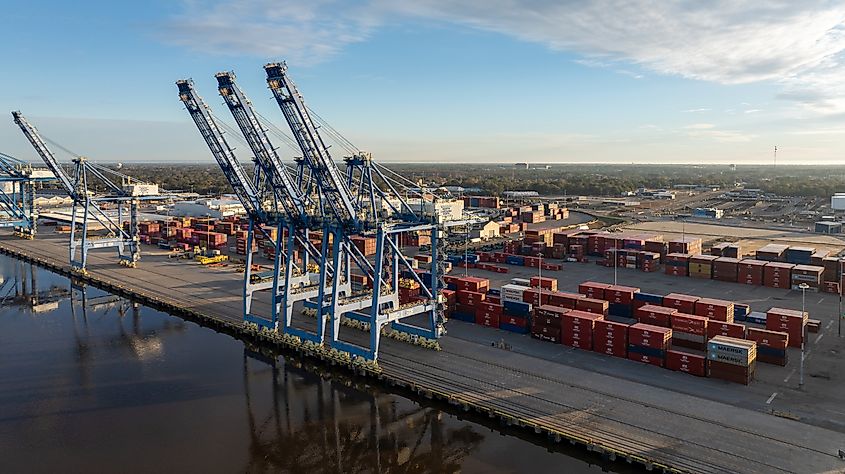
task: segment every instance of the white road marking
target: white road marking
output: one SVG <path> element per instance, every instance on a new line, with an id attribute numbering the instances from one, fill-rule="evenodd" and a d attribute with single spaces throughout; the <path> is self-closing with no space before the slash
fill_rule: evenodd
<path id="1" fill-rule="evenodd" d="M 773 392 L 769 398 L 767 399 L 766 404 L 771 404 L 771 403 L 777 395 L 777 392 Z"/>
<path id="2" fill-rule="evenodd" d="M 784 380 L 784 383 L 787 383 L 791 377 L 795 374 L 796 370 L 797 369 L 793 369 L 789 374 Z"/>

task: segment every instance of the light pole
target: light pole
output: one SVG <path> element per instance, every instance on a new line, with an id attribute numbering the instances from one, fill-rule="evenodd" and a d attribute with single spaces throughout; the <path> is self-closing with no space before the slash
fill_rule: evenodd
<path id="1" fill-rule="evenodd" d="M 470 228 L 468 227 L 467 227 L 465 235 L 465 257 L 464 261 L 465 271 L 465 276 L 468 276 L 468 244 Z"/>
<path id="2" fill-rule="evenodd" d="M 801 359 L 799 381 L 799 389 L 803 388 L 804 382 L 804 371 L 805 349 L 805 342 L 806 338 L 805 329 L 804 317 L 805 307 L 805 295 L 806 291 L 809 287 L 806 283 L 802 283 L 798 286 L 802 291 L 802 295 L 801 328 L 802 332 L 801 349 Z"/>
<path id="3" fill-rule="evenodd" d="M 543 255 L 541 251 L 540 253 L 538 253 L 539 260 L 538 271 L 538 276 L 541 281 L 542 279 L 542 263 Z M 542 288 L 542 284 L 543 283 L 539 282 L 540 287 Z"/>
<path id="4" fill-rule="evenodd" d="M 618 263 L 618 238 L 614 238 L 614 249 L 613 253 L 614 271 L 614 285 L 617 285 L 617 277 L 618 269 L 617 271 Z"/>

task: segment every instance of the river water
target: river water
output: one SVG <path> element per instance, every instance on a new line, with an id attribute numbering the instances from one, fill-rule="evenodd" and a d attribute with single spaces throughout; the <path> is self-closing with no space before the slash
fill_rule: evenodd
<path id="1" fill-rule="evenodd" d="M 421 405 L 410 399 L 334 374 L 319 375 L 320 368 L 304 367 L 283 357 L 259 355 L 234 338 L 95 289 L 74 287 L 67 278 L 0 255 L 0 449 L 0 472 L 412 472 L 594 472 L 628 470 L 627 465 L 596 465 L 600 460 L 577 448 L 554 452 L 534 439 L 526 439 L 441 411 L 442 407 Z"/>

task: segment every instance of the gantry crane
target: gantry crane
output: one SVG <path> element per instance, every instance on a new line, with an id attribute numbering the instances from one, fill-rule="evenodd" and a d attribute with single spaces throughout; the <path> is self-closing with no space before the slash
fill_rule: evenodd
<path id="1" fill-rule="evenodd" d="M 399 235 L 404 232 L 432 231 L 432 240 L 437 241 L 437 227 L 414 212 L 398 188 L 400 184 L 383 173 L 366 153 L 359 152 L 347 161 L 347 173 L 342 173 L 334 162 L 298 91 L 288 77 L 283 62 L 266 65 L 268 84 L 283 112 L 303 156 L 296 161 L 295 177 L 291 177 L 272 145 L 250 102 L 236 84 L 234 73 L 217 73 L 218 88 L 254 156 L 255 172 L 251 183 L 232 169 L 239 169 L 238 161 L 209 108 L 194 90 L 192 80 L 177 81 L 180 97 L 233 188 L 247 210 L 250 221 L 244 293 L 244 321 L 320 344 L 326 343 L 325 328 L 328 320 L 330 346 L 370 360 L 377 359 L 381 329 L 389 323 L 395 328 L 417 336 L 436 338 L 442 333 L 442 317 L 437 288 L 438 277 L 433 277 L 434 285 L 424 282 L 412 271 L 411 276 L 421 285 L 425 300 L 400 307 L 398 296 L 400 268 L 413 269 L 400 250 Z M 274 224 L 278 228 L 272 285 L 260 286 L 251 282 L 249 274 L 251 267 L 252 229 Z M 370 344 L 366 347 L 346 342 L 339 337 L 342 316 L 369 322 Z M 316 328 L 312 331 L 291 325 L 292 306 L 299 301 L 316 312 Z M 271 288 L 273 314 L 270 319 L 258 317 L 250 312 L 254 291 Z M 377 238 L 376 258 L 371 261 L 354 244 L 352 238 L 364 232 Z M 372 291 L 353 295 L 350 276 L 353 269 L 373 279 Z M 309 272 L 306 263 L 297 272 L 293 250 L 296 246 L 305 250 L 303 254 L 318 262 L 316 274 Z M 416 315 L 427 315 L 429 325 L 407 325 L 400 320 Z M 313 249 L 308 237 L 313 229 L 322 232 L 321 248 Z M 435 265 L 431 271 L 436 274 L 439 267 Z M 288 244 L 282 246 L 284 233 Z"/>
<path id="2" fill-rule="evenodd" d="M 256 149 L 252 181 L 248 176 L 224 135 L 220 125 L 208 106 L 196 91 L 192 79 L 176 81 L 181 99 L 203 138 L 246 211 L 249 222 L 243 296 L 243 321 L 276 331 L 280 320 L 287 321 L 290 317 L 290 309 L 297 298 L 302 299 L 309 297 L 317 281 L 314 274 L 307 272 L 309 258 L 321 258 L 307 239 L 307 231 L 296 225 L 297 212 L 287 214 L 286 206 L 293 210 L 303 206 L 297 190 L 291 185 L 290 190 L 279 189 L 274 183 L 282 184 L 280 175 L 284 170 L 276 167 L 270 154 L 271 146 L 259 125 L 253 126 L 254 115 L 248 105 L 248 100 L 240 95 L 233 81 L 225 86 L 232 96 L 227 100 L 241 126 L 251 145 Z M 253 278 L 252 267 L 252 244 L 257 231 L 275 243 L 274 270 L 270 278 Z M 256 293 L 271 289 L 271 313 L 269 317 L 256 314 L 252 308 Z M 294 272 L 294 248 L 298 244 L 303 250 L 303 265 Z M 274 226 L 277 230 L 275 240 L 267 231 L 265 226 Z M 280 291 L 280 286 L 297 291 L 297 297 L 290 297 L 291 291 Z"/>
<path id="3" fill-rule="evenodd" d="M 381 183 L 373 181 L 371 170 L 378 169 L 369 155 L 359 152 L 356 159 L 347 160 L 346 180 L 337 167 L 306 106 L 303 97 L 287 73 L 287 66 L 284 62 L 264 65 L 268 85 L 276 100 L 303 155 L 304 162 L 310 169 L 318 190 L 318 201 L 324 236 L 332 233 L 336 250 L 356 233 L 365 232 L 376 235 L 376 256 L 372 263 L 373 289 L 369 305 L 370 345 L 365 347 L 343 341 L 339 337 L 341 317 L 353 310 L 334 294 L 316 300 L 318 320 L 322 320 L 325 313 L 330 322 L 330 344 L 334 347 L 371 360 L 377 359 L 381 329 L 389 323 L 393 328 L 418 336 L 438 338 L 443 332 L 442 302 L 437 286 L 439 265 L 432 265 L 431 281 L 423 283 L 400 248 L 399 237 L 404 232 L 431 231 L 434 262 L 438 260 L 437 245 L 439 229 L 434 220 L 426 221 L 421 212 L 415 214 L 403 193 L 398 190 L 399 183 L 378 172 Z M 410 270 L 409 275 L 420 284 L 422 293 L 428 299 L 400 307 L 398 296 L 400 267 Z M 422 314 L 428 315 L 428 325 L 421 326 L 404 323 L 403 319 Z M 434 202 L 426 203 L 424 196 L 419 196 L 420 211 L 429 203 L 435 212 Z M 389 206 L 393 209 L 382 213 L 381 209 Z M 337 266 L 338 252 L 332 255 Z M 405 193 L 413 190 L 405 186 Z M 376 201 L 387 205 L 376 206 Z M 359 182 L 357 190 L 353 186 Z"/>
<path id="4" fill-rule="evenodd" d="M 48 170 L 41 168 L 35 168 L 30 164 L 6 154 L 0 152 L 0 227 L 12 227 L 15 234 L 23 238 L 32 239 L 37 233 L 37 211 L 35 207 L 35 191 L 36 187 L 55 180 L 55 176 Z"/>
<path id="5" fill-rule="evenodd" d="M 69 256 L 71 267 L 74 271 L 86 273 L 87 257 L 90 250 L 104 248 L 116 248 L 120 264 L 131 267 L 135 266 L 140 257 L 140 246 L 138 230 L 139 201 L 159 198 L 158 185 L 134 181 L 130 177 L 94 163 L 79 155 L 72 157 L 72 171 L 70 176 L 61 165 L 38 130 L 18 111 L 12 111 L 13 119 L 73 202 L 69 248 Z M 89 228 L 91 220 L 100 225 L 99 229 Z M 116 207 L 116 214 L 107 212 L 108 207 Z M 77 225 L 81 225 L 81 235 L 77 238 Z M 123 227 L 124 220 L 128 222 L 127 228 Z M 120 179 L 119 185 L 111 179 Z"/>

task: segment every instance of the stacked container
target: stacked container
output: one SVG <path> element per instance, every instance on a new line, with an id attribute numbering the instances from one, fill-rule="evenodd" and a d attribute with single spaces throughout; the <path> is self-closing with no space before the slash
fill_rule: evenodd
<path id="1" fill-rule="evenodd" d="M 723 336 L 719 336 L 710 340 L 707 345 L 708 377 L 717 378 L 747 385 L 752 380 L 756 365 L 756 342 Z"/>
<path id="2" fill-rule="evenodd" d="M 598 299 L 605 299 L 605 289 L 613 285 L 602 283 L 587 281 L 579 284 L 578 291 L 581 294 L 589 298 Z"/>
<path id="3" fill-rule="evenodd" d="M 675 308 L 659 306 L 649 304 L 636 309 L 634 313 L 638 322 L 655 326 L 666 327 L 671 327 L 671 316 L 679 311 Z"/>
<path id="4" fill-rule="evenodd" d="M 770 262 L 765 265 L 764 270 L 764 286 L 775 288 L 787 289 L 791 288 L 791 272 L 795 265 L 793 264 L 778 262 Z"/>
<path id="5" fill-rule="evenodd" d="M 694 314 L 719 321 L 729 322 L 733 322 L 734 316 L 734 303 L 729 301 L 710 298 L 700 298 L 695 303 L 695 309 Z"/>
<path id="6" fill-rule="evenodd" d="M 788 359 L 787 350 L 789 337 L 787 333 L 754 328 L 748 328 L 746 338 L 757 343 L 757 360 L 761 362 L 783 366 L 787 365 Z"/>
<path id="7" fill-rule="evenodd" d="M 569 312 L 569 309 L 545 305 L 538 307 L 534 307 L 531 325 L 531 334 L 535 338 L 561 344 L 561 329 L 563 325 L 562 319 L 563 315 Z"/>
<path id="8" fill-rule="evenodd" d="M 700 298 L 696 296 L 675 293 L 671 293 L 663 297 L 663 306 L 675 308 L 680 312 L 690 314 L 695 314 L 695 304 Z"/>
<path id="9" fill-rule="evenodd" d="M 680 276 L 688 276 L 689 262 L 691 255 L 686 253 L 669 253 L 664 259 L 664 273 L 669 275 Z"/>
<path id="10" fill-rule="evenodd" d="M 687 236 L 682 238 L 669 241 L 668 246 L 668 253 L 680 253 L 693 255 L 697 255 L 701 254 L 702 248 L 702 240 L 699 238 Z"/>
<path id="11" fill-rule="evenodd" d="M 571 309 L 576 309 L 577 301 L 585 297 L 579 294 L 563 292 L 552 292 L 549 296 L 549 305 L 554 306 Z"/>
<path id="12" fill-rule="evenodd" d="M 530 286 L 536 288 L 540 288 L 549 290 L 553 291 L 557 291 L 558 287 L 558 280 L 555 278 L 540 277 L 538 276 L 530 278 Z"/>
<path id="13" fill-rule="evenodd" d="M 577 310 L 571 310 L 562 315 L 561 339 L 563 344 L 585 350 L 593 350 L 593 335 L 595 322 L 604 319 L 603 314 L 589 313 Z"/>
<path id="14" fill-rule="evenodd" d="M 739 262 L 738 267 L 738 276 L 737 281 L 744 284 L 760 286 L 763 285 L 764 277 L 764 268 L 767 262 L 753 259 L 744 259 Z"/>
<path id="15" fill-rule="evenodd" d="M 707 340 L 708 318 L 700 316 L 683 313 L 675 313 L 671 315 L 672 341 L 674 345 L 700 350 L 704 350 Z"/>
<path id="16" fill-rule="evenodd" d="M 757 260 L 763 260 L 772 262 L 785 261 L 785 255 L 786 251 L 789 247 L 788 245 L 774 244 L 769 244 L 757 250 L 755 255 Z"/>
<path id="17" fill-rule="evenodd" d="M 628 325 L 622 323 L 603 320 L 596 320 L 594 324 L 593 339 L 593 350 L 605 354 L 623 358 L 627 357 L 628 333 Z"/>
<path id="18" fill-rule="evenodd" d="M 690 258 L 689 265 L 689 276 L 693 278 L 707 279 L 711 279 L 713 275 L 713 270 L 714 262 L 719 258 L 711 255 L 697 255 Z"/>
<path id="19" fill-rule="evenodd" d="M 746 328 L 745 325 L 728 322 L 724 322 L 712 320 L 708 321 L 707 331 L 708 339 L 721 336 L 730 337 L 741 339 L 745 337 L 745 332 Z"/>
<path id="20" fill-rule="evenodd" d="M 716 259 L 713 266 L 713 279 L 719 281 L 734 282 L 738 282 L 738 265 L 740 260 L 736 258 L 722 256 Z"/>
<path id="21" fill-rule="evenodd" d="M 609 302 L 601 299 L 588 298 L 584 297 L 576 301 L 576 310 L 597 314 L 604 316 L 608 314 Z"/>
<path id="22" fill-rule="evenodd" d="M 824 267 L 800 264 L 792 268 L 791 285 L 792 289 L 800 289 L 800 285 L 804 283 L 808 285 L 810 291 L 819 291 L 822 285 L 823 274 L 825 270 Z"/>
<path id="23" fill-rule="evenodd" d="M 629 327 L 628 334 L 628 358 L 634 360 L 662 367 L 665 365 L 666 352 L 669 350 L 672 333 L 671 329 L 641 323 L 637 323 Z"/>
<path id="24" fill-rule="evenodd" d="M 500 303 L 492 302 L 489 297 L 488 299 L 478 304 L 475 313 L 475 324 L 497 328 L 499 327 L 501 318 L 503 313 L 503 307 Z"/>
<path id="25" fill-rule="evenodd" d="M 766 329 L 771 331 L 784 332 L 788 333 L 788 345 L 791 347 L 801 347 L 803 338 L 804 327 L 808 319 L 808 313 L 803 313 L 798 310 L 794 310 L 779 308 L 771 308 L 766 315 Z"/>

